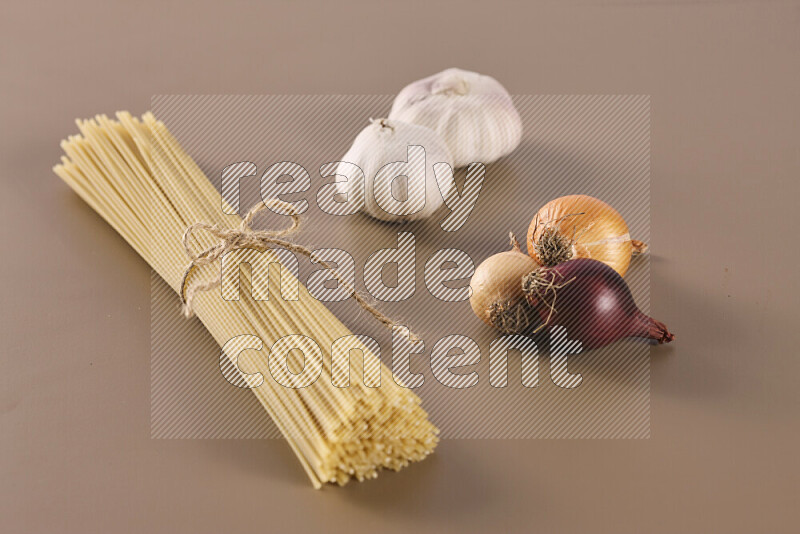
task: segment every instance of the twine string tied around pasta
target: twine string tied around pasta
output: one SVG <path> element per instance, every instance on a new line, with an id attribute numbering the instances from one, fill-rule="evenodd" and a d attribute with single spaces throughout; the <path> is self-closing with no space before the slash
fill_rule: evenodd
<path id="1" fill-rule="evenodd" d="M 263 251 L 275 247 L 280 247 L 306 257 L 330 271 L 344 290 L 354 298 L 361 308 L 370 313 L 378 321 L 390 329 L 401 324 L 384 314 L 369 302 L 341 277 L 333 266 L 318 257 L 308 248 L 284 238 L 295 233 L 300 229 L 302 219 L 293 205 L 278 199 L 269 199 L 254 206 L 242 220 L 238 228 L 224 228 L 199 221 L 186 228 L 182 239 L 183 245 L 190 262 L 184 272 L 180 287 L 180 292 L 184 313 L 187 318 L 193 316 L 193 301 L 198 293 L 210 291 L 221 286 L 222 269 L 219 276 L 208 282 L 191 284 L 189 278 L 194 270 L 220 261 L 223 255 L 233 250 L 249 248 Z M 286 228 L 277 230 L 255 230 L 251 225 L 255 215 L 267 208 L 278 209 L 291 217 L 291 225 Z M 196 251 L 190 243 L 193 236 L 202 230 L 217 239 L 217 243 L 201 251 Z M 421 341 L 417 335 L 409 331 L 410 340 L 414 342 Z"/>

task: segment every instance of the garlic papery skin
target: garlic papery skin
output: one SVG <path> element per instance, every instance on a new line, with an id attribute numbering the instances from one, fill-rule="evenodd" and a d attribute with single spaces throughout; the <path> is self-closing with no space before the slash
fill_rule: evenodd
<path id="1" fill-rule="evenodd" d="M 461 167 L 473 162 L 490 163 L 512 152 L 520 143 L 522 135 L 522 121 L 510 95 L 502 85 L 492 77 L 456 68 L 451 68 L 408 85 L 395 98 L 389 118 L 429 127 L 441 135 L 452 152 L 456 167 Z"/>
<path id="2" fill-rule="evenodd" d="M 355 165 L 363 172 L 363 177 L 336 182 L 337 194 L 341 194 L 349 201 L 360 202 L 359 209 L 369 215 L 384 221 L 399 222 L 423 219 L 432 215 L 441 207 L 455 185 L 454 180 L 443 180 L 445 190 L 440 190 L 433 166 L 439 163 L 445 163 L 452 167 L 453 163 L 451 154 L 444 140 L 430 128 L 389 119 L 371 120 L 371 124 L 359 133 L 349 150 L 338 164 L 337 173 L 341 176 L 351 175 Z"/>

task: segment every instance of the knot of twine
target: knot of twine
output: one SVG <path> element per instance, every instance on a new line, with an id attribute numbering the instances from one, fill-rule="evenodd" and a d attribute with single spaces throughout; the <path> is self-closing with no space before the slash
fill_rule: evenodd
<path id="1" fill-rule="evenodd" d="M 300 228 L 302 218 L 293 205 L 277 199 L 269 199 L 254 206 L 242 220 L 238 228 L 221 228 L 216 225 L 200 222 L 189 225 L 183 235 L 182 242 L 190 262 L 185 270 L 180 287 L 180 295 L 183 305 L 184 314 L 188 318 L 193 316 L 193 300 L 198 293 L 213 290 L 221 285 L 222 270 L 218 277 L 208 283 L 189 284 L 189 275 L 197 268 L 215 263 L 227 252 L 238 249 L 250 248 L 263 251 L 276 246 L 307 257 L 312 261 L 331 271 L 339 283 L 356 301 L 365 310 L 386 327 L 403 326 L 381 312 L 372 305 L 341 277 L 332 265 L 318 258 L 310 249 L 282 238 L 297 232 Z M 279 230 L 254 230 L 250 225 L 257 214 L 268 207 L 279 209 L 291 217 L 292 222 L 289 227 Z M 199 253 L 189 243 L 197 231 L 204 231 L 220 241 Z M 410 340 L 417 343 L 421 338 L 409 331 Z"/>

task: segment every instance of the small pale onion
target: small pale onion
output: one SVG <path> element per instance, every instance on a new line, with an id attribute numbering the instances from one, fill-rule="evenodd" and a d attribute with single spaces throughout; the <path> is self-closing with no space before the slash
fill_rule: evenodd
<path id="1" fill-rule="evenodd" d="M 520 246 L 515 237 L 511 235 L 511 250 L 495 254 L 484 260 L 476 269 L 470 281 L 470 304 L 474 314 L 487 324 L 507 333 L 522 333 L 535 322 L 536 312 L 526 304 L 522 283 L 523 277 L 541 267 L 534 259 L 520 250 Z"/>

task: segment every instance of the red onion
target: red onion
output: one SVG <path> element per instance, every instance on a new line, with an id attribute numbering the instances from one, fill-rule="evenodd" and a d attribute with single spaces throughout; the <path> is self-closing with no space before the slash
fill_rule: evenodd
<path id="1" fill-rule="evenodd" d="M 674 337 L 664 324 L 649 317 L 638 309 L 629 288 L 621 276 L 612 268 L 597 260 L 581 258 L 567 261 L 551 267 L 542 267 L 523 277 L 523 290 L 530 305 L 537 311 L 542 322 L 540 329 L 558 325 L 564 327 L 570 340 L 580 341 L 583 349 L 598 348 L 627 337 L 637 337 L 655 340 L 660 344 L 672 341 Z"/>

